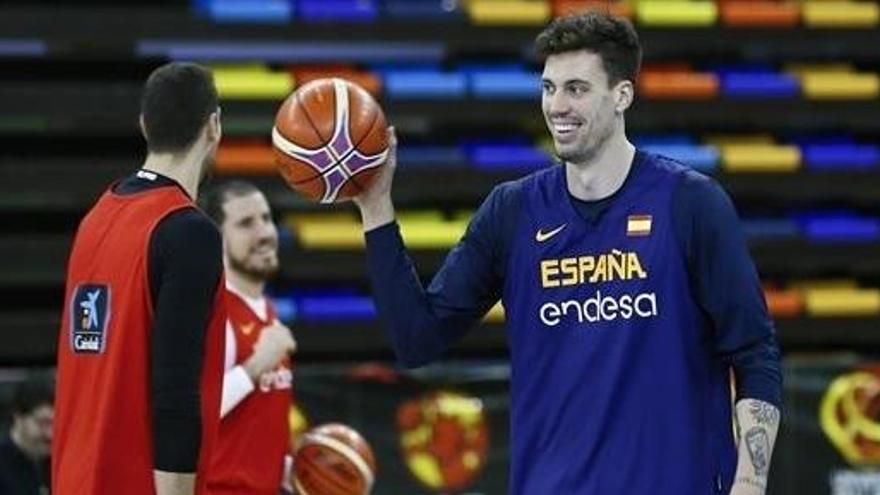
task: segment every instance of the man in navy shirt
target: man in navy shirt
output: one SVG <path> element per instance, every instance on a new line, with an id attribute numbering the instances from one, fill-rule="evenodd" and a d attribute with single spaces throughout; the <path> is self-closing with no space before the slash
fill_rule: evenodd
<path id="1" fill-rule="evenodd" d="M 781 385 L 779 351 L 758 278 L 741 233 L 735 208 L 716 182 L 668 158 L 638 151 L 626 138 L 624 115 L 632 102 L 642 51 L 634 28 L 625 20 L 595 12 L 555 20 L 536 39 L 536 50 L 544 58 L 542 110 L 562 164 L 495 187 L 426 290 L 422 288 L 401 240 L 390 195 L 394 158 L 371 188 L 356 198 L 363 219 L 371 281 L 378 309 L 400 362 L 407 367 L 421 366 L 437 358 L 501 299 L 506 311 L 511 362 L 511 494 L 639 494 L 680 495 L 718 493 L 763 494 L 780 417 Z M 735 408 L 730 393 L 731 369 L 736 383 Z M 738 448 L 730 425 L 734 416 L 739 433 Z"/>

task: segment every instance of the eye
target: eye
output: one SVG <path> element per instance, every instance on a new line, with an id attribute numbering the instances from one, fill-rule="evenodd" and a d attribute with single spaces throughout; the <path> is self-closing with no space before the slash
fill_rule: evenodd
<path id="1" fill-rule="evenodd" d="M 255 220 L 251 217 L 246 217 L 248 218 L 242 219 L 239 223 L 240 227 L 248 228 L 252 226 Z"/>
<path id="2" fill-rule="evenodd" d="M 580 84 L 576 84 L 568 87 L 567 89 L 569 93 L 573 96 L 582 96 L 589 92 L 589 88 L 585 85 Z"/>
<path id="3" fill-rule="evenodd" d="M 543 92 L 548 94 L 552 94 L 555 92 L 555 88 L 552 83 L 546 82 L 546 81 L 542 83 Z"/>

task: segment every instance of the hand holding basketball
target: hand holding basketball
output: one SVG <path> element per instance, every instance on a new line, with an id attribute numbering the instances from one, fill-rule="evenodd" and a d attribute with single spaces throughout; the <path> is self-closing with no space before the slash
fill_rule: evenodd
<path id="1" fill-rule="evenodd" d="M 388 159 L 369 187 L 353 198 L 361 213 L 364 231 L 368 231 L 393 221 L 395 214 L 391 194 L 393 179 L 397 163 L 397 140 L 395 131 L 393 127 L 388 127 Z"/>

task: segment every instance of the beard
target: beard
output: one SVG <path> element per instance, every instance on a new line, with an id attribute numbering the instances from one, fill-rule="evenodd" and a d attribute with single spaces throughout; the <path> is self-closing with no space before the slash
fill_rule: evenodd
<path id="1" fill-rule="evenodd" d="M 262 264 L 261 266 L 253 266 L 248 264 L 246 260 L 228 256 L 229 269 L 235 271 L 256 282 L 266 282 L 275 276 L 279 270 L 279 264 L 277 260 L 273 263 Z"/>
<path id="2" fill-rule="evenodd" d="M 578 146 L 563 150 L 556 146 L 556 154 L 563 162 L 577 164 L 590 162 L 605 148 L 610 139 L 613 134 L 613 129 L 609 127 L 601 130 L 594 136 L 587 136 L 584 142 L 578 144 Z"/>

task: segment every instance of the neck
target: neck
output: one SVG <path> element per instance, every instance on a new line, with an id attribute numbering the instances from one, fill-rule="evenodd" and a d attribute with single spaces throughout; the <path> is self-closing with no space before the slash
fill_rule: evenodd
<path id="1" fill-rule="evenodd" d="M 175 154 L 169 153 L 149 153 L 141 169 L 161 174 L 174 180 L 182 186 L 193 201 L 197 198 L 201 178 L 202 158 L 191 149 L 184 153 Z"/>
<path id="2" fill-rule="evenodd" d="M 235 290 L 250 298 L 257 299 L 263 296 L 265 285 L 264 281 L 256 279 L 238 271 L 227 269 L 226 274 L 226 278 L 227 284 L 231 285 Z"/>
<path id="3" fill-rule="evenodd" d="M 602 199 L 612 195 L 621 187 L 629 172 L 635 152 L 635 148 L 627 139 L 623 132 L 619 132 L 607 142 L 591 157 L 581 162 L 566 162 L 566 174 L 568 190 L 575 198 L 586 201 L 592 201 Z"/>
<path id="4" fill-rule="evenodd" d="M 24 455 L 33 461 L 38 461 L 39 459 L 27 445 L 22 436 L 20 431 L 17 428 L 13 427 L 10 432 L 10 436 L 13 442 Z"/>

